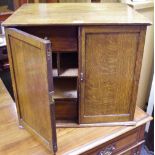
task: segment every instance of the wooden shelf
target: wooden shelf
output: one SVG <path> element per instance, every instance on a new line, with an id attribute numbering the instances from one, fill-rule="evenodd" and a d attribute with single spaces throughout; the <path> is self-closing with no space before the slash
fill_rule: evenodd
<path id="1" fill-rule="evenodd" d="M 78 69 L 76 68 L 67 68 L 69 69 L 64 69 L 63 72 L 62 70 L 60 74 L 58 74 L 58 69 L 53 69 L 53 76 L 56 77 L 78 77 Z"/>
<path id="2" fill-rule="evenodd" d="M 77 53 L 53 53 L 52 58 L 53 76 L 56 77 L 78 77 L 78 57 Z"/>
<path id="3" fill-rule="evenodd" d="M 63 71 L 62 72 L 60 75 L 62 77 L 77 77 L 78 75 L 78 69 L 76 68 L 70 68 L 66 69 Z"/>
<path id="4" fill-rule="evenodd" d="M 58 79 L 54 79 L 54 99 L 60 99 L 73 98 L 77 98 L 77 83 L 76 79 L 71 79 L 67 78 L 69 79 L 60 79 L 62 80 Z"/>
<path id="5" fill-rule="evenodd" d="M 68 127 L 66 128 L 70 127 L 74 128 L 75 127 L 80 127 L 78 123 L 79 122 L 77 122 L 73 120 L 56 120 L 56 127 L 58 128 L 62 127 L 64 128 Z"/>

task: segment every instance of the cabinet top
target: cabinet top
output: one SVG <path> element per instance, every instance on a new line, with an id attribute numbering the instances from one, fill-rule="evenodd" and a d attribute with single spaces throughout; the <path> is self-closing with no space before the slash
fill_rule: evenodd
<path id="1" fill-rule="evenodd" d="M 38 4 L 40 3 L 36 3 L 34 4 L 25 4 L 22 6 L 16 11 L 6 20 L 4 21 L 2 25 L 5 26 L 19 26 L 44 25 L 149 25 L 150 21 L 148 20 L 143 16 L 135 11 L 131 8 L 125 4 L 117 3 L 44 3 Z"/>

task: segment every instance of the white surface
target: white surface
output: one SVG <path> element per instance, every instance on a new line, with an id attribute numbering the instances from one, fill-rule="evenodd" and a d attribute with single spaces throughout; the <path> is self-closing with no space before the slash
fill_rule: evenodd
<path id="1" fill-rule="evenodd" d="M 153 70 L 153 66 L 154 48 L 154 1 L 152 0 L 143 1 L 139 2 L 133 2 L 130 0 L 119 0 L 119 2 L 125 3 L 129 5 L 144 16 L 148 18 L 152 23 L 152 25 L 147 27 L 147 31 L 146 35 L 144 51 L 142 65 L 141 73 L 139 83 L 138 93 L 137 98 L 137 104 L 140 108 L 144 109 L 145 107 L 145 105 L 148 101 L 150 93 L 150 86 L 152 82 Z"/>
<path id="2" fill-rule="evenodd" d="M 152 83 L 150 95 L 148 103 L 147 112 L 149 115 L 152 115 L 154 107 L 154 75 L 153 77 L 153 82 Z M 145 131 L 148 132 L 150 123 L 149 121 L 146 126 L 146 127 Z"/>
<path id="3" fill-rule="evenodd" d="M 154 1 L 152 0 L 137 0 L 133 1 L 129 0 L 120 0 L 120 2 L 125 3 L 131 6 L 135 9 L 137 10 L 140 9 L 145 9 L 149 8 L 154 7 Z"/>
<path id="4" fill-rule="evenodd" d="M 4 27 L 2 26 L 0 26 L 1 31 L 2 29 L 2 34 L 0 34 L 0 47 L 6 46 L 6 42 L 5 35 Z"/>
<path id="5" fill-rule="evenodd" d="M 6 42 L 5 37 L 4 35 L 0 35 L 0 47 L 6 46 Z"/>
<path id="6" fill-rule="evenodd" d="M 2 34 L 5 34 L 4 27 L 5 26 L 1 26 Z"/>

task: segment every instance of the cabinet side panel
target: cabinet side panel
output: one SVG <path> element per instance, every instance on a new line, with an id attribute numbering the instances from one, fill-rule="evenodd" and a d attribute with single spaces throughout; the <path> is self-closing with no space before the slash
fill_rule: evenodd
<path id="1" fill-rule="evenodd" d="M 95 27 L 97 28 L 89 27 L 85 27 L 81 29 L 81 66 L 81 72 L 83 73 L 84 79 L 81 83 L 80 106 L 80 122 L 83 123 L 113 122 L 127 121 L 131 120 L 131 108 L 133 112 L 136 103 L 136 99 L 133 100 L 133 91 L 135 83 L 135 74 L 137 62 L 138 57 L 137 56 L 140 34 L 140 28 L 135 26 L 135 29 L 128 27 L 122 27 L 122 29 L 119 27 Z"/>
<path id="2" fill-rule="evenodd" d="M 135 103 L 137 99 L 138 89 L 140 76 L 142 64 L 143 55 L 145 42 L 146 30 L 146 26 L 142 26 L 140 30 L 139 42 L 137 52 L 136 64 L 135 69 L 134 81 L 133 88 L 132 99 L 130 109 L 131 114 L 130 117 L 131 121 L 134 117 L 135 109 L 136 104 L 133 103 Z"/>

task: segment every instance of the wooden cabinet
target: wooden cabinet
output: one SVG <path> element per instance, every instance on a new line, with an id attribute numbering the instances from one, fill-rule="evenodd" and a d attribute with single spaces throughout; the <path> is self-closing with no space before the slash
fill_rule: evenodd
<path id="1" fill-rule="evenodd" d="M 118 137 L 109 141 L 108 142 L 98 146 L 82 154 L 83 155 L 104 155 L 108 154 L 117 155 L 117 154 L 122 155 L 140 155 L 140 152 L 142 144 L 145 142 L 144 139 L 144 131 L 145 127 L 144 125 L 137 128 Z M 141 133 L 143 134 L 140 134 Z"/>
<path id="2" fill-rule="evenodd" d="M 56 127 L 80 127 L 112 125 L 137 125 L 133 119 L 135 110 L 137 91 L 142 59 L 146 27 L 150 23 L 130 8 L 122 4 L 76 4 L 28 4 L 22 7 L 8 19 L 3 24 L 6 29 L 7 44 L 13 85 L 18 112 L 19 119 L 19 123 L 30 131 L 40 139 L 55 153 L 57 149 Z M 111 7 L 115 10 L 113 19 L 111 16 Z"/>
<path id="3" fill-rule="evenodd" d="M 137 122 L 135 126 L 124 126 L 102 127 L 80 128 L 57 128 L 57 136 L 58 150 L 56 155 L 65 155 L 63 154 L 72 155 L 105 155 L 109 154 L 116 155 L 140 155 L 141 147 L 144 142 L 144 138 L 145 124 L 153 118 L 140 109 L 141 108 L 136 107 L 134 119 Z M 17 127 L 17 116 L 16 112 L 15 105 L 9 94 L 5 88 L 1 80 L 0 81 L 0 88 L 1 92 L 0 99 L 0 123 L 2 127 L 1 131 L 3 131 L 0 140 L 0 154 L 16 154 L 32 154 L 34 155 L 39 154 L 48 155 L 52 153 L 48 150 L 42 145 L 37 141 L 36 141 L 32 135 L 28 134 L 25 129 L 21 129 Z"/>

